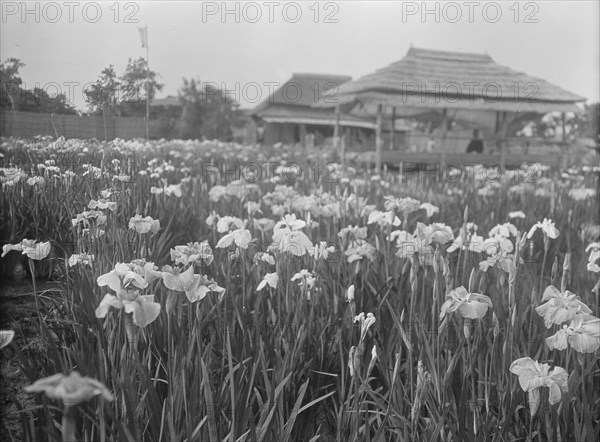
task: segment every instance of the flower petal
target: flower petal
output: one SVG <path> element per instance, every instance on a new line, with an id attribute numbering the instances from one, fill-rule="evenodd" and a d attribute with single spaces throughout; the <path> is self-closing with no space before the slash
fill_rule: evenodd
<path id="1" fill-rule="evenodd" d="M 107 316 L 108 310 L 112 307 L 119 309 L 123 308 L 123 302 L 117 297 L 110 294 L 106 294 L 100 303 L 95 312 L 95 316 L 98 318 L 103 318 Z"/>

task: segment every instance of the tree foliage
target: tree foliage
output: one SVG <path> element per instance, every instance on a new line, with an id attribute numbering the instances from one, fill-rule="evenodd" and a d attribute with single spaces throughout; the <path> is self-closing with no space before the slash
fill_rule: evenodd
<path id="1" fill-rule="evenodd" d="M 76 110 L 69 102 L 65 94 L 61 93 L 51 97 L 45 89 L 37 87 L 32 90 L 22 89 L 23 82 L 18 71 L 26 65 L 18 59 L 14 58 L 10 58 L 0 64 L 1 95 L 0 98 L 0 108 L 18 111 L 64 114 L 77 114 Z"/>
<path id="2" fill-rule="evenodd" d="M 84 91 L 85 99 L 89 106 L 93 114 L 102 114 L 111 115 L 118 114 L 119 98 L 119 91 L 120 81 L 119 83 L 113 64 L 102 70 L 100 77 L 89 88 Z"/>
<path id="3" fill-rule="evenodd" d="M 163 85 L 157 82 L 158 73 L 148 70 L 147 60 L 140 58 L 136 60 L 129 59 L 127 66 L 123 75 L 118 77 L 112 64 L 104 69 L 95 83 L 88 88 L 84 93 L 92 114 L 99 114 L 123 116 L 145 116 L 146 98 L 149 92 L 150 101 L 154 98 L 156 92 L 162 90 Z"/>
<path id="4" fill-rule="evenodd" d="M 179 128 L 179 137 L 184 138 L 196 138 L 217 139 L 225 141 L 231 141 L 233 137 L 231 127 L 236 124 L 240 117 L 239 105 L 222 91 L 209 84 L 203 84 L 194 78 L 189 80 L 184 78 L 183 85 L 179 91 L 179 96 L 183 106 L 183 111 Z"/>

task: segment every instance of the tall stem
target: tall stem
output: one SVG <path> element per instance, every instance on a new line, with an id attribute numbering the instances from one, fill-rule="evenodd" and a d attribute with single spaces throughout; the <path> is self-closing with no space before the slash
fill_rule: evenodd
<path id="1" fill-rule="evenodd" d="M 37 290 L 35 272 L 35 266 L 33 260 L 30 258 L 28 258 L 29 267 L 31 275 L 33 288 L 33 294 L 35 301 L 38 318 L 42 342 L 46 342 L 45 330 L 44 329 L 38 297 Z"/>
<path id="2" fill-rule="evenodd" d="M 69 406 L 65 406 L 63 410 L 62 423 L 62 442 L 76 442 L 76 434 L 74 422 L 74 409 Z"/>

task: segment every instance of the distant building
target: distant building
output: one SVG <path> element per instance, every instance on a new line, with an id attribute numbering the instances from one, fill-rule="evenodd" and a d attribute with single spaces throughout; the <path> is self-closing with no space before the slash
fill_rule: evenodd
<path id="1" fill-rule="evenodd" d="M 346 76 L 305 73 L 296 73 L 270 96 L 249 112 L 256 125 L 256 140 L 266 145 L 271 145 L 279 142 L 290 145 L 299 145 L 307 147 L 318 147 L 332 145 L 336 118 L 334 109 L 312 107 L 317 102 L 333 102 L 340 85 L 352 79 Z M 341 113 L 340 118 L 340 128 L 346 131 L 348 143 L 368 143 L 369 137 L 373 137 L 374 121 Z"/>

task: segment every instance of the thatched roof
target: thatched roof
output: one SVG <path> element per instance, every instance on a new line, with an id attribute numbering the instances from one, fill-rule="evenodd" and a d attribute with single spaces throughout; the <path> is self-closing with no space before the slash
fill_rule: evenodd
<path id="1" fill-rule="evenodd" d="M 356 80 L 344 83 L 334 97 L 347 108 L 360 103 L 365 114 L 373 114 L 374 107 L 381 103 L 396 106 L 398 115 L 417 115 L 427 109 L 462 109 L 472 111 L 487 111 L 529 112 L 544 113 L 554 111 L 575 111 L 579 109 L 575 104 L 586 99 L 576 95 L 546 81 L 495 63 L 489 55 L 411 48 L 403 59 Z M 319 107 L 327 105 L 318 103 Z"/>
<path id="2" fill-rule="evenodd" d="M 305 73 L 295 73 L 292 77 L 274 91 L 269 97 L 254 108 L 254 114 L 258 115 L 265 110 L 274 105 L 283 105 L 309 107 L 318 102 L 323 100 L 328 101 L 327 98 L 333 95 L 339 89 L 340 85 L 349 81 L 352 77 L 346 76 Z"/>
<path id="3" fill-rule="evenodd" d="M 335 117 L 333 109 L 312 107 L 315 103 L 331 101 L 341 84 L 348 82 L 352 78 L 347 76 L 305 73 L 295 73 L 292 77 L 278 88 L 265 100 L 251 110 L 249 114 L 270 123 L 286 123 L 324 125 L 331 126 L 335 124 Z M 340 126 L 373 128 L 375 123 L 373 117 L 364 118 L 344 114 L 340 115 Z"/>

